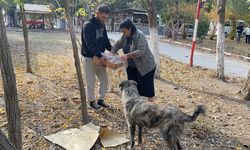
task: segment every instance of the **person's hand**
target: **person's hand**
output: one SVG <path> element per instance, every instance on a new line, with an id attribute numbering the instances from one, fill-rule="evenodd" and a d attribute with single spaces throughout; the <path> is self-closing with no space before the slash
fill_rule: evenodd
<path id="1" fill-rule="evenodd" d="M 111 51 L 111 55 L 118 55 L 118 53 Z"/>
<path id="2" fill-rule="evenodd" d="M 128 59 L 127 55 L 125 54 L 120 57 L 122 61 L 127 61 Z"/>
<path id="3" fill-rule="evenodd" d="M 99 61 L 101 65 L 105 65 L 105 59 L 106 58 L 102 57 L 98 59 L 100 60 Z"/>

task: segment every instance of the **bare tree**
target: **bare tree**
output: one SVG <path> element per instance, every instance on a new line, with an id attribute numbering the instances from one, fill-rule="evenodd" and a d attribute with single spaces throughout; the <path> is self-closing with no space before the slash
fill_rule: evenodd
<path id="1" fill-rule="evenodd" d="M 222 80 L 225 80 L 224 71 L 224 57 L 225 39 L 225 8 L 227 0 L 217 0 L 217 10 L 218 20 L 217 29 L 218 33 L 217 36 L 216 53 L 217 71 L 217 77 Z"/>
<path id="2" fill-rule="evenodd" d="M 65 12 L 68 23 L 68 27 L 70 32 L 71 39 L 73 50 L 74 57 L 75 61 L 75 66 L 77 74 L 79 87 L 80 88 L 81 106 L 82 122 L 83 124 L 87 124 L 89 121 L 88 115 L 87 112 L 86 96 L 84 86 L 83 79 L 82 75 L 80 62 L 78 50 L 75 33 L 74 34 L 73 24 L 70 13 L 69 0 L 64 0 L 65 6 Z"/>
<path id="3" fill-rule="evenodd" d="M 13 68 L 11 57 L 9 49 L 9 44 L 7 39 L 6 32 L 4 25 L 4 20 L 2 12 L 2 6 L 0 6 L 0 64 L 1 72 L 3 83 L 4 91 L 4 95 L 6 107 L 6 111 L 8 124 L 8 135 L 10 140 L 18 150 L 22 149 L 21 143 L 22 143 L 20 123 L 20 114 L 18 97 L 16 85 L 16 81 L 15 74 Z"/>
<path id="4" fill-rule="evenodd" d="M 250 102 L 250 70 L 249 70 L 246 82 L 245 82 L 243 87 L 240 92 L 240 93 L 243 97 L 245 100 L 249 100 Z"/>
<path id="5" fill-rule="evenodd" d="M 151 48 L 154 55 L 157 66 L 156 73 L 155 72 L 156 77 L 160 77 L 159 66 L 160 66 L 159 49 L 159 41 L 158 30 L 157 21 L 156 4 L 156 0 L 141 0 L 141 1 L 143 5 L 144 9 L 146 9 L 146 10 L 148 14 L 148 20 L 149 24 L 150 38 Z"/>
<path id="6" fill-rule="evenodd" d="M 25 13 L 24 4 L 20 4 L 20 13 L 22 21 L 23 34 L 24 38 L 25 46 L 26 59 L 27 67 L 26 69 L 28 73 L 32 73 L 32 71 L 30 61 L 29 49 L 28 36 L 28 32 L 27 28 L 26 17 Z"/>
<path id="7" fill-rule="evenodd" d="M 2 131 L 0 129 L 0 149 L 3 150 L 16 150 L 16 149 L 13 144 L 9 141 Z"/>
<path id="8" fill-rule="evenodd" d="M 180 30 L 180 11 L 179 7 L 180 3 L 179 0 L 164 0 L 163 4 L 164 6 L 163 8 L 165 21 L 166 23 L 166 29 L 170 31 L 171 33 L 171 38 L 176 41 L 177 39 L 177 35 Z M 183 34 L 185 34 L 185 29 L 183 25 Z"/>

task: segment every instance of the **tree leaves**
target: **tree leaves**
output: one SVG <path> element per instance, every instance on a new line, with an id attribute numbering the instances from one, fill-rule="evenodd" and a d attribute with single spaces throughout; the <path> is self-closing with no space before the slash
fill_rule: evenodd
<path id="1" fill-rule="evenodd" d="M 84 8 L 80 8 L 76 13 L 75 15 L 78 16 L 82 16 L 83 17 L 87 16 L 87 13 L 85 9 Z"/>

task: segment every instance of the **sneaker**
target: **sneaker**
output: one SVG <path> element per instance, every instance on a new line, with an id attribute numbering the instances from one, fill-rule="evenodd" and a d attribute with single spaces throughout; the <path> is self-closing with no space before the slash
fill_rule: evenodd
<path id="1" fill-rule="evenodd" d="M 97 102 L 98 105 L 106 108 L 111 107 L 105 103 L 104 100 L 99 99 Z"/>
<path id="2" fill-rule="evenodd" d="M 100 107 L 97 103 L 96 105 L 96 102 L 90 102 L 90 107 L 96 110 L 101 108 L 101 105 Z"/>

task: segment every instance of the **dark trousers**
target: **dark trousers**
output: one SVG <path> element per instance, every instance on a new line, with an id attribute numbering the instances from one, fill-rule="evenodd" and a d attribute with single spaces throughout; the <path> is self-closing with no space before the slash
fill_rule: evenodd
<path id="1" fill-rule="evenodd" d="M 136 68 L 131 67 L 127 67 L 126 71 L 127 73 L 128 80 L 132 80 L 136 82 L 137 82 L 137 88 L 140 95 L 146 97 L 150 98 L 155 96 L 154 81 L 154 77 L 155 69 L 154 69 L 142 77 L 139 72 Z"/>
<path id="2" fill-rule="evenodd" d="M 249 44 L 250 44 L 250 35 L 246 35 L 246 43 Z"/>
<path id="3" fill-rule="evenodd" d="M 238 32 L 237 35 L 237 40 L 236 40 L 238 44 L 240 41 L 240 39 L 242 35 L 242 33 Z"/>

